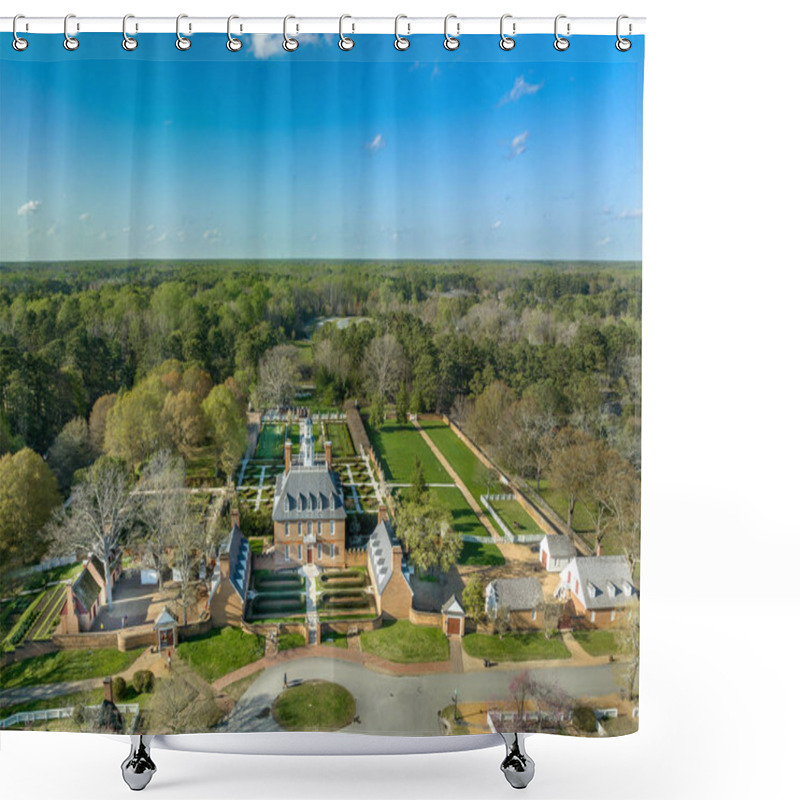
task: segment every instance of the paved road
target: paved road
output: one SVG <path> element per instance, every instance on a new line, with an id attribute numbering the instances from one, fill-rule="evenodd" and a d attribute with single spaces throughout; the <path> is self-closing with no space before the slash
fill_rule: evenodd
<path id="1" fill-rule="evenodd" d="M 289 682 L 314 678 L 329 680 L 345 686 L 356 699 L 356 711 L 361 723 L 350 724 L 344 731 L 372 734 L 419 735 L 440 735 L 437 711 L 450 703 L 454 690 L 458 688 L 458 698 L 464 702 L 508 698 L 508 685 L 516 670 L 495 668 L 481 672 L 458 674 L 434 674 L 422 676 L 393 676 L 377 673 L 358 664 L 325 658 L 298 660 L 266 669 L 256 680 L 238 702 L 225 726 L 226 730 L 240 732 L 266 732 L 280 730 L 268 712 L 275 698 L 282 690 L 284 672 L 288 673 Z M 535 679 L 545 683 L 556 684 L 572 696 L 602 695 L 618 691 L 611 664 L 563 669 L 545 668 L 533 670 Z"/>

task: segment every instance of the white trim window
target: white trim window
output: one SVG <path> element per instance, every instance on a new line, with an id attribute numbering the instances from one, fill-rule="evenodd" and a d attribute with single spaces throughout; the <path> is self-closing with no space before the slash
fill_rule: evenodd
<path id="1" fill-rule="evenodd" d="M 290 549 L 289 545 L 285 545 L 284 554 L 284 558 L 286 562 L 290 561 Z"/>
<path id="2" fill-rule="evenodd" d="M 331 536 L 335 536 L 336 531 L 335 530 L 335 521 L 331 519 L 330 524 L 330 531 L 329 531 Z"/>
<path id="3" fill-rule="evenodd" d="M 288 538 L 290 534 L 290 523 L 285 521 L 284 526 L 284 536 Z"/>
<path id="4" fill-rule="evenodd" d="M 332 559 L 335 558 L 335 544 L 331 542 L 330 547 L 330 556 Z"/>
<path id="5" fill-rule="evenodd" d="M 596 615 L 595 611 L 592 611 L 591 613 L 590 620 L 593 624 L 596 620 Z"/>
<path id="6" fill-rule="evenodd" d="M 323 546 L 321 543 L 317 543 L 317 559 L 318 561 L 322 559 L 322 550 Z"/>
<path id="7" fill-rule="evenodd" d="M 298 544 L 297 549 L 297 553 L 298 561 L 299 559 L 302 563 L 302 544 Z"/>

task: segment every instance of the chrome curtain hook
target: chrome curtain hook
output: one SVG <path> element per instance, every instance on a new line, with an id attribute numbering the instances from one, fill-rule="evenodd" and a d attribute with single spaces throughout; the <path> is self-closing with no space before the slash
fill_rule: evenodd
<path id="1" fill-rule="evenodd" d="M 69 20 L 76 18 L 76 14 L 66 14 L 64 21 L 64 40 L 63 45 L 66 50 L 73 51 L 79 47 L 79 43 L 78 39 L 69 35 L 68 28 Z"/>
<path id="2" fill-rule="evenodd" d="M 504 30 L 505 19 L 512 19 L 512 14 L 503 14 L 500 20 L 500 40 L 499 44 L 500 48 L 506 51 L 512 50 L 515 46 L 516 43 L 514 38 L 505 35 Z M 512 32 L 515 32 L 515 23 L 512 23 Z"/>
<path id="3" fill-rule="evenodd" d="M 355 43 L 353 39 L 348 37 L 345 37 L 343 31 L 343 24 L 345 19 L 352 19 L 351 15 L 345 14 L 340 17 L 339 24 L 339 46 L 341 50 L 348 51 L 352 49 Z"/>
<path id="4" fill-rule="evenodd" d="M 456 37 L 450 36 L 448 29 L 448 24 L 450 19 L 457 19 L 457 14 L 449 14 L 445 17 L 444 24 L 444 46 L 446 50 L 453 51 L 459 48 L 460 42 L 457 37 L 460 26 L 457 22 L 456 33 Z"/>
<path id="5" fill-rule="evenodd" d="M 559 20 L 568 18 L 565 14 L 560 14 L 555 17 L 554 28 L 555 37 L 554 46 L 558 51 L 564 51 L 568 49 L 570 45 L 569 40 L 559 35 Z M 567 36 L 570 32 L 570 24 L 568 21 L 567 26 Z"/>
<path id="6" fill-rule="evenodd" d="M 127 51 L 134 51 L 138 46 L 138 39 L 127 36 L 127 21 L 130 19 L 135 19 L 134 15 L 128 14 L 123 17 L 122 28 L 123 39 L 122 42 L 122 47 Z"/>
<path id="7" fill-rule="evenodd" d="M 188 50 L 191 46 L 191 40 L 188 38 L 181 35 L 180 28 L 181 20 L 188 18 L 188 14 L 179 14 L 176 19 L 176 48 L 182 51 Z"/>
<path id="8" fill-rule="evenodd" d="M 615 45 L 619 52 L 625 52 L 631 49 L 632 43 L 630 39 L 621 37 L 620 32 L 620 24 L 623 19 L 629 19 L 628 15 L 621 15 L 617 18 L 616 25 L 616 33 L 617 41 Z M 629 22 L 628 29 L 629 27 L 629 34 L 631 33 L 632 27 Z"/>
<path id="9" fill-rule="evenodd" d="M 407 15 L 398 15 L 395 19 L 395 39 L 394 46 L 399 51 L 406 51 L 410 46 L 410 41 L 408 38 L 400 36 L 399 31 L 399 21 L 402 19 L 407 19 Z M 408 34 L 410 34 L 410 26 L 407 22 Z"/>
<path id="10" fill-rule="evenodd" d="M 288 15 L 284 18 L 283 31 L 284 40 L 282 44 L 284 50 L 288 52 L 293 52 L 299 47 L 299 41 L 295 38 L 289 37 L 288 32 L 288 24 L 289 20 L 297 19 L 293 15 Z"/>
<path id="11" fill-rule="evenodd" d="M 235 19 L 239 19 L 238 15 L 232 15 L 228 17 L 227 26 L 227 34 L 228 40 L 226 44 L 227 49 L 232 52 L 237 52 L 242 49 L 243 44 L 242 40 L 232 36 L 231 29 L 231 22 Z"/>
<path id="12" fill-rule="evenodd" d="M 29 44 L 27 40 L 18 36 L 17 31 L 17 21 L 20 19 L 25 19 L 24 15 L 19 14 L 14 16 L 12 24 L 12 30 L 13 38 L 12 45 L 15 50 L 20 52 L 25 50 Z"/>

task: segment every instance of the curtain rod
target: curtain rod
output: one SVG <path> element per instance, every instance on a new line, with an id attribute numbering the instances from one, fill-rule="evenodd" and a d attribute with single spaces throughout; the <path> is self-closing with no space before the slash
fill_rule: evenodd
<path id="1" fill-rule="evenodd" d="M 341 24 L 344 34 L 395 34 L 396 23 L 400 35 L 443 34 L 445 29 L 444 17 L 401 17 L 398 21 L 393 17 L 345 17 Z M 559 35 L 615 35 L 617 19 L 613 17 L 570 17 L 564 14 L 559 21 Z M 460 17 L 453 15 L 447 28 L 452 36 L 500 33 L 500 17 Z M 284 17 L 241 17 L 233 20 L 231 30 L 232 34 L 284 34 Z M 69 35 L 83 33 L 122 32 L 122 17 L 85 17 L 76 15 L 69 18 Z M 506 35 L 553 34 L 555 17 L 507 17 L 504 26 Z M 340 19 L 336 17 L 291 17 L 287 29 L 291 35 L 304 33 L 335 34 L 340 33 Z M 176 33 L 176 17 L 140 17 L 130 16 L 126 28 L 129 36 L 150 33 Z M 64 34 L 65 17 L 23 17 L 17 21 L 17 34 Z M 228 17 L 202 17 L 187 15 L 181 19 L 181 33 L 227 33 Z M 626 36 L 644 33 L 645 17 L 631 17 L 624 20 L 622 32 Z M 0 17 L 0 31 L 12 32 L 13 17 Z"/>

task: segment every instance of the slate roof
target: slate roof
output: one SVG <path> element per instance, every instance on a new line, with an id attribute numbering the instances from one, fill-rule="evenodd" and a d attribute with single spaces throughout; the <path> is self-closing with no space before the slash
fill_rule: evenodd
<path id="1" fill-rule="evenodd" d="M 443 614 L 447 614 L 451 616 L 466 616 L 463 608 L 456 598 L 455 594 L 452 594 L 441 607 L 441 611 Z"/>
<path id="2" fill-rule="evenodd" d="M 622 556 L 592 556 L 588 557 L 578 557 L 572 560 L 562 573 L 569 569 L 575 571 L 580 582 L 580 590 L 585 601 L 585 605 L 588 610 L 616 608 L 632 605 L 636 602 L 637 592 L 634 586 L 627 560 Z M 626 586 L 630 593 L 626 595 Z"/>
<path id="3" fill-rule="evenodd" d="M 573 558 L 576 554 L 576 550 L 572 542 L 568 536 L 557 534 L 548 534 L 545 538 L 550 556 L 554 558 Z"/>
<path id="4" fill-rule="evenodd" d="M 339 478 L 335 471 L 331 470 L 324 464 L 315 464 L 311 466 L 293 465 L 287 474 L 282 473 L 277 476 L 273 508 L 273 520 L 279 522 L 301 520 L 319 520 L 346 519 L 346 511 Z"/>
<path id="5" fill-rule="evenodd" d="M 76 600 L 78 613 L 87 614 L 100 593 L 101 589 L 88 569 L 85 566 L 71 587 Z"/>
<path id="6" fill-rule="evenodd" d="M 543 593 L 540 583 L 536 578 L 519 578 L 497 579 L 492 582 L 496 595 L 498 607 L 503 606 L 510 611 L 530 610 L 536 608 L 543 599 Z"/>
<path id="7" fill-rule="evenodd" d="M 177 623 L 175 619 L 169 612 L 165 606 L 160 613 L 154 624 L 155 627 L 161 626 L 165 626 L 176 625 Z"/>
<path id="8" fill-rule="evenodd" d="M 234 524 L 229 535 L 221 548 L 221 552 L 227 552 L 229 557 L 230 581 L 238 595 L 243 601 L 246 599 L 249 555 L 249 542 L 243 535 L 238 525 Z"/>
<path id="9" fill-rule="evenodd" d="M 368 539 L 368 553 L 376 583 L 378 594 L 382 594 L 393 573 L 392 546 L 397 543 L 391 524 L 386 521 L 381 521 Z"/>

